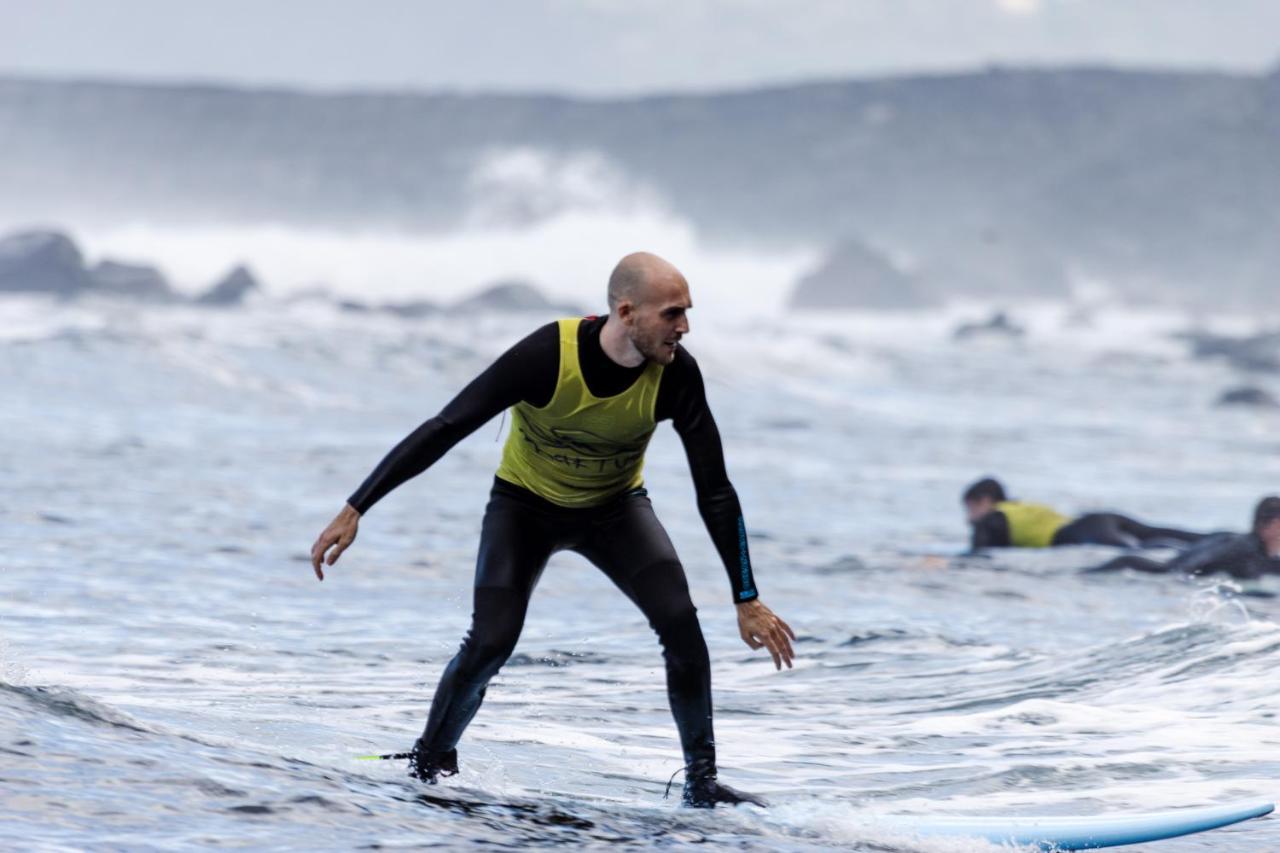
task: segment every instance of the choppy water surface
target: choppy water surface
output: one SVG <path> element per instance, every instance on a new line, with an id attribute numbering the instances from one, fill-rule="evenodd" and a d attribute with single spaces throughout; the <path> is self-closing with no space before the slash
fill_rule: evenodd
<path id="1" fill-rule="evenodd" d="M 1211 408 L 1231 376 L 1223 366 L 1190 362 L 1163 333 L 1183 324 L 1178 317 L 1101 316 L 1092 328 L 1074 328 L 1050 310 L 1036 316 L 1026 343 L 952 344 L 948 318 L 796 319 L 730 324 L 699 316 L 688 344 L 701 361 L 747 515 L 763 598 L 801 634 L 796 670 L 779 674 L 738 641 L 726 580 L 698 519 L 679 441 L 664 426 L 649 456 L 648 486 L 684 558 L 713 656 L 723 779 L 771 798 L 773 809 L 687 813 L 661 795 L 679 760 L 656 641 L 628 602 L 580 558 L 562 554 L 544 574 L 520 645 L 460 748 L 464 774 L 434 788 L 408 781 L 399 765 L 354 761 L 361 752 L 407 749 L 420 729 L 436 679 L 465 629 L 478 524 L 500 445 L 498 423 L 485 427 L 431 471 L 394 493 L 365 518 L 358 542 L 320 585 L 305 558 L 314 536 L 386 450 L 540 317 L 399 320 L 344 315 L 319 304 L 224 313 L 10 300 L 0 303 L 0 534 L 0 847 L 171 849 L 212 845 L 312 849 L 478 843 L 493 847 L 715 844 L 744 849 L 989 850 L 982 842 L 892 839 L 873 820 L 885 813 L 1077 813 L 1142 810 L 1280 795 L 1275 680 L 1280 654 L 1278 586 L 1074 573 L 1110 555 L 1104 548 L 965 559 L 957 491 L 975 475 L 998 472 L 1020 493 L 1075 512 L 1109 505 L 1168 524 L 1241 529 L 1257 495 L 1280 488 L 1280 415 Z M 1280 848 L 1275 819 L 1152 846 L 1162 851 Z"/>

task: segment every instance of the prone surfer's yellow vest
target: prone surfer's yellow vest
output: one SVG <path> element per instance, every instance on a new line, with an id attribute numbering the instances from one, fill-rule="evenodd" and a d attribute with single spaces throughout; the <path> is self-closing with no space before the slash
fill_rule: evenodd
<path id="1" fill-rule="evenodd" d="M 1045 505 L 1015 501 L 1004 501 L 995 504 L 995 509 L 1003 513 L 1007 519 L 1011 545 L 1015 547 L 1047 547 L 1051 545 L 1055 534 L 1071 520 Z"/>
<path id="2" fill-rule="evenodd" d="M 655 405 L 664 366 L 651 361 L 631 387 L 614 397 L 595 397 L 588 389 L 582 373 L 578 350 L 579 318 L 559 319 L 560 359 L 556 388 L 549 403 L 539 409 L 522 401 L 511 408 L 512 424 L 497 473 L 498 478 L 526 489 L 557 505 L 576 508 L 598 505 L 619 493 L 642 487 L 644 454 L 655 427 Z"/>

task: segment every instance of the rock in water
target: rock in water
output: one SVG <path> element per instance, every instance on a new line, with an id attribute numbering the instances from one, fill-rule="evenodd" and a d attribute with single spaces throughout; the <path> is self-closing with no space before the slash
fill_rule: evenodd
<path id="1" fill-rule="evenodd" d="M 1263 389 L 1252 386 L 1242 386 L 1224 391 L 1215 403 L 1219 406 L 1248 406 L 1264 408 L 1280 408 L 1280 401 Z"/>
<path id="2" fill-rule="evenodd" d="M 791 297 L 790 306 L 796 309 L 902 309 L 919 307 L 931 301 L 924 288 L 916 278 L 901 271 L 884 256 L 857 240 L 848 240 L 837 246 L 817 269 L 800 279 Z"/>
<path id="3" fill-rule="evenodd" d="M 85 267 L 82 253 L 71 238 L 60 232 L 42 230 L 16 233 L 0 240 L 0 292 L 32 292 L 47 293 L 63 297 L 76 296 L 93 286 L 93 280 Z"/>
<path id="4" fill-rule="evenodd" d="M 406 319 L 416 319 L 434 314 L 439 311 L 439 307 L 431 302 L 423 300 L 416 300 L 402 303 L 386 303 L 381 306 L 381 311 Z"/>
<path id="5" fill-rule="evenodd" d="M 108 295 L 156 301 L 172 301 L 176 296 L 164 276 L 154 267 L 147 265 L 132 264 L 109 260 L 104 260 L 93 267 L 90 272 L 96 292 Z"/>
<path id="6" fill-rule="evenodd" d="M 196 298 L 196 304 L 222 307 L 242 304 L 247 294 L 263 289 L 257 279 L 245 265 L 238 265 L 208 291 Z"/>
<path id="7" fill-rule="evenodd" d="M 524 281 L 510 280 L 496 282 L 475 295 L 459 302 L 452 306 L 452 310 L 459 313 L 486 312 L 508 313 L 513 312 L 558 312 L 570 314 L 582 313 L 578 307 L 552 302 L 533 285 Z"/>
<path id="8" fill-rule="evenodd" d="M 1190 332 L 1177 335 L 1191 344 L 1193 357 L 1199 359 L 1222 357 L 1235 368 L 1255 372 L 1280 372 L 1280 331 L 1271 331 L 1243 337 L 1225 336 L 1202 332 Z"/>
<path id="9" fill-rule="evenodd" d="M 982 337 L 1001 337 L 1011 339 L 1018 339 L 1024 336 L 1025 332 L 1024 328 L 1010 321 L 1008 315 L 1002 311 L 996 311 L 986 321 L 964 323 L 955 328 L 952 335 L 953 340 L 960 341 L 969 340 Z"/>

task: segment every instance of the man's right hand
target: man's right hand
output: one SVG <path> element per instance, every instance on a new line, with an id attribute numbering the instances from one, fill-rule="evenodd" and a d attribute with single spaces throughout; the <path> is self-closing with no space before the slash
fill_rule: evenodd
<path id="1" fill-rule="evenodd" d="M 348 504 L 338 514 L 318 537 L 311 550 L 312 565 L 318 580 L 323 581 L 324 577 L 322 565 L 326 563 L 332 566 L 343 552 L 351 545 L 357 536 L 360 513 Z"/>

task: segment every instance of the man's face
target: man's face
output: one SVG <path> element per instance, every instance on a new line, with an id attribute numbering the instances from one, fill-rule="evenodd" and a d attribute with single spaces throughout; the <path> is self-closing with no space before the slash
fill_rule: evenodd
<path id="1" fill-rule="evenodd" d="M 674 360 L 678 342 L 689 330 L 687 311 L 692 306 L 687 285 L 682 278 L 670 277 L 652 283 L 636 303 L 628 303 L 631 309 L 622 315 L 631 341 L 638 351 L 648 359 L 663 365 L 669 364 Z"/>
<path id="2" fill-rule="evenodd" d="M 994 509 L 995 501 L 989 497 L 983 497 L 964 501 L 965 513 L 969 523 L 974 523 Z"/>

